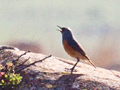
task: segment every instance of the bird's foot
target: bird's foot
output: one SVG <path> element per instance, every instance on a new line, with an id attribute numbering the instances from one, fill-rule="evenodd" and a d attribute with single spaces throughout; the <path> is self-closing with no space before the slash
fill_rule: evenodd
<path id="1" fill-rule="evenodd" d="M 73 72 L 74 68 L 69 69 L 71 70 L 71 75 Z"/>
<path id="2" fill-rule="evenodd" d="M 71 70 L 71 75 L 73 72 L 77 72 L 77 70 L 73 68 L 69 69 Z"/>
<path id="3" fill-rule="evenodd" d="M 72 75 L 73 72 L 77 72 L 77 70 L 73 68 L 70 69 L 66 68 L 65 67 L 65 71 L 70 72 L 71 72 Z"/>

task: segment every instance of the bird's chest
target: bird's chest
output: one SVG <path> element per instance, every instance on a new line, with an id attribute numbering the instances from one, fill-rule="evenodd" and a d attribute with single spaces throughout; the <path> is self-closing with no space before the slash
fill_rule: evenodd
<path id="1" fill-rule="evenodd" d="M 64 39 L 63 44 L 65 50 L 70 56 L 75 57 L 76 57 L 76 51 L 71 47 L 72 46 L 68 44 L 67 40 L 65 40 Z"/>

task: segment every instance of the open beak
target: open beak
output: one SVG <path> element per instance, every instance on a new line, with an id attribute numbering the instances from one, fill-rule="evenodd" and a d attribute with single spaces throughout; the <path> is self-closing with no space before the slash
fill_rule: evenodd
<path id="1" fill-rule="evenodd" d="M 61 32 L 62 32 L 62 27 L 61 27 L 57 25 L 57 27 L 61 28 L 60 29 L 56 29 Z"/>

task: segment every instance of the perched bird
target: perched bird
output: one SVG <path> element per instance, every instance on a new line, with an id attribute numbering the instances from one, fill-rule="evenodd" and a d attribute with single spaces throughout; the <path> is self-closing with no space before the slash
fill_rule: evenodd
<path id="1" fill-rule="evenodd" d="M 81 59 L 89 61 L 92 65 L 96 68 L 96 67 L 92 61 L 88 58 L 85 52 L 78 43 L 75 39 L 73 35 L 72 34 L 71 29 L 66 27 L 63 27 L 57 26 L 61 29 L 59 30 L 62 34 L 62 41 L 65 51 L 72 57 L 76 58 L 77 60 L 77 61 L 73 67 L 71 69 L 71 75 L 75 67 L 80 60 Z"/>

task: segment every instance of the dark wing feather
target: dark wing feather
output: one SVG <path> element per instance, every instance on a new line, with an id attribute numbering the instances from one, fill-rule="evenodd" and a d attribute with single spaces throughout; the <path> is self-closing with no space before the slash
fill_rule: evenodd
<path id="1" fill-rule="evenodd" d="M 76 41 L 74 39 L 70 39 L 69 38 L 68 43 L 74 50 L 79 52 L 80 53 L 84 56 L 86 55 L 86 54 Z"/>
<path id="2" fill-rule="evenodd" d="M 86 56 L 86 54 L 76 41 L 74 39 L 70 39 L 69 38 L 68 43 L 75 51 L 77 51 L 87 58 L 90 63 L 96 68 L 96 67 L 92 61 Z"/>

